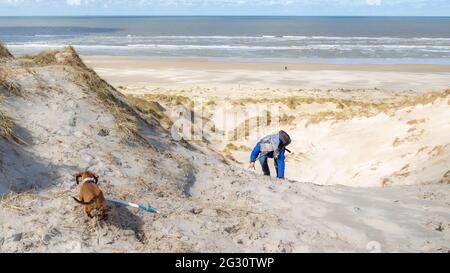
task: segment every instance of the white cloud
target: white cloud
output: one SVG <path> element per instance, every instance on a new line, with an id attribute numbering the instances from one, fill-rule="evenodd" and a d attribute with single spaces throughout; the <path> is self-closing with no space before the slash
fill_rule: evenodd
<path id="1" fill-rule="evenodd" d="M 24 0 L 0 0 L 0 4 L 11 5 L 16 5 L 24 2 Z"/>
<path id="2" fill-rule="evenodd" d="M 316 7 L 357 7 L 386 5 L 404 5 L 413 6 L 422 5 L 441 6 L 445 4 L 448 6 L 448 0 L 391 0 L 387 1 L 379 0 L 0 0 L 0 5 L 12 5 L 16 6 L 22 4 L 43 6 L 44 5 L 51 5 L 56 6 L 60 5 L 73 6 L 82 6 L 101 7 L 105 5 L 112 6 L 125 7 L 129 6 L 133 7 L 144 7 L 142 6 L 155 7 L 169 4 L 180 6 L 234 6 L 238 7 L 243 6 L 294 6 L 307 7 L 311 6 Z"/>
<path id="3" fill-rule="evenodd" d="M 66 0 L 66 4 L 70 6 L 80 6 L 81 4 L 81 0 Z"/>
<path id="4" fill-rule="evenodd" d="M 343 0 L 0 0 L 0 15 L 14 13 L 18 15 L 23 14 L 61 14 L 86 12 L 90 14 L 146 14 L 151 15 L 160 13 L 165 14 L 231 14 L 295 14 L 302 15 L 319 14 L 340 15 L 345 14 L 354 15 L 358 14 L 401 15 L 441 15 L 448 16 L 450 12 L 450 0 L 444 0 Z M 387 7 L 381 11 L 380 6 Z"/>
<path id="5" fill-rule="evenodd" d="M 366 0 L 366 3 L 371 6 L 377 6 L 381 5 L 381 0 Z"/>

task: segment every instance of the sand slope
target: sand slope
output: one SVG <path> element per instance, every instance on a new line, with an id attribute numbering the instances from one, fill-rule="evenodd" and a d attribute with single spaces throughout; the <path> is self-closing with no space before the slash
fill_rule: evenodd
<path id="1" fill-rule="evenodd" d="M 144 94 L 136 93 L 130 97 L 151 101 L 157 101 L 165 107 L 175 122 L 178 118 L 178 104 L 182 103 L 188 108 L 195 104 L 197 109 L 203 108 L 204 117 L 210 123 L 196 124 L 197 127 L 211 128 L 211 124 L 218 129 L 218 133 L 211 133 L 207 138 L 212 148 L 221 153 L 233 164 L 245 168 L 248 164 L 250 152 L 259 139 L 281 128 L 289 132 L 294 142 L 288 148 L 294 152 L 287 155 L 286 176 L 293 180 L 324 185 L 338 184 L 361 187 L 380 187 L 419 184 L 443 183 L 450 172 L 450 120 L 444 117 L 450 116 L 450 89 L 438 91 L 419 93 L 414 92 L 393 94 L 380 90 L 350 90 L 327 92 L 310 92 L 301 90 L 287 95 L 278 93 L 274 90 L 249 91 L 246 96 L 239 99 L 225 98 L 203 95 L 188 96 L 183 90 L 173 90 L 169 91 L 158 89 Z M 200 99 L 194 96 L 204 96 L 202 105 L 198 107 Z M 272 92 L 277 95 L 270 98 L 268 92 Z"/>
<path id="2" fill-rule="evenodd" d="M 445 180 L 445 176 L 450 170 L 450 120 L 444 117 L 450 116 L 450 90 L 446 90 L 419 95 L 411 95 L 407 98 L 398 99 L 391 103 L 376 103 L 372 106 L 368 104 L 357 105 L 358 101 L 348 101 L 342 100 L 331 103 L 321 103 L 317 107 L 320 111 L 314 111 L 313 103 L 304 103 L 285 113 L 281 121 L 281 126 L 290 133 L 295 141 L 290 148 L 294 153 L 287 156 L 287 176 L 297 181 L 308 181 L 318 184 L 341 184 L 350 186 L 377 187 L 383 186 L 440 183 Z M 235 146 L 244 145 L 250 148 L 256 141 L 252 129 L 248 141 L 235 142 Z M 249 155 L 235 150 L 233 154 L 239 162 L 247 162 Z M 305 111 L 309 104 L 310 109 Z"/>
<path id="3" fill-rule="evenodd" d="M 221 156 L 202 144 L 190 145 L 173 141 L 155 117 L 139 112 L 109 85 L 103 83 L 80 63 L 70 47 L 45 64 L 29 60 L 2 59 L 0 69 L 8 72 L 8 79 L 21 87 L 18 94 L 9 92 L 5 87 L 0 90 L 4 99 L 0 104 L 0 109 L 15 121 L 14 133 L 24 142 L 19 143 L 7 138 L 0 138 L 1 156 L 0 182 L 2 197 L 0 204 L 0 252 L 89 252 L 234 251 L 238 252 L 257 251 L 265 252 L 342 251 L 415 251 L 448 252 L 450 243 L 450 188 L 447 184 L 382 188 L 353 188 L 342 186 L 323 186 L 271 179 L 225 163 Z M 100 177 L 100 185 L 107 195 L 155 207 L 163 212 L 163 216 L 155 216 L 142 211 L 110 204 L 110 216 L 107 221 L 99 222 L 87 218 L 80 207 L 70 199 L 79 189 L 74 182 L 74 174 L 87 168 L 96 172 Z M 80 82 L 80 74 L 89 73 L 89 77 Z M 96 83 L 86 85 L 86 80 Z"/>

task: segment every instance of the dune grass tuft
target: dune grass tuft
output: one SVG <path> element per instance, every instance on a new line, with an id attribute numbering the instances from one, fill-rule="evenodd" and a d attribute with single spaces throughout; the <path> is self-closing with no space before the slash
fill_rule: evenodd
<path id="1" fill-rule="evenodd" d="M 14 141 L 17 143 L 23 143 L 23 142 L 18 136 L 15 132 L 15 124 L 12 118 L 7 115 L 5 111 L 0 108 L 0 137 L 6 140 L 10 141 Z"/>
<path id="2" fill-rule="evenodd" d="M 238 99 L 231 102 L 235 105 L 264 104 L 285 104 L 289 109 L 294 110 L 301 105 L 317 103 L 318 104 L 323 104 L 327 103 L 336 105 L 336 110 L 324 111 L 316 113 L 310 114 L 301 113 L 300 116 L 308 119 L 306 126 L 324 121 L 333 120 L 344 120 L 351 119 L 355 117 L 371 117 L 380 113 L 391 114 L 405 107 L 412 107 L 418 105 L 424 105 L 432 103 L 439 99 L 450 97 L 450 89 L 442 91 L 431 92 L 414 96 L 403 98 L 399 100 L 376 102 L 365 102 L 356 100 L 329 98 L 318 98 L 293 96 L 271 99 L 264 98 L 262 99 L 248 98 Z M 288 116 L 286 116 L 286 121 L 288 121 Z M 450 100 L 448 102 L 450 105 Z"/>
<path id="3" fill-rule="evenodd" d="M 170 126 L 173 124 L 172 120 L 165 114 L 162 107 L 158 102 L 145 99 L 144 98 L 131 95 L 128 95 L 127 98 L 128 102 L 129 102 L 134 106 L 142 113 L 145 115 L 148 115 L 154 118 L 160 123 Z"/>
<path id="4" fill-rule="evenodd" d="M 304 116 L 309 118 L 305 126 L 329 120 L 339 121 L 351 119 L 355 117 L 371 117 L 381 113 L 387 114 L 391 114 L 401 109 L 408 107 L 413 107 L 417 105 L 424 105 L 436 102 L 436 100 L 446 98 L 450 96 L 450 89 L 436 92 L 432 92 L 404 98 L 400 100 L 388 102 L 370 103 L 362 103 L 360 106 L 359 103 L 345 101 L 346 106 L 340 110 L 334 111 L 326 111 Z M 412 125 L 416 123 L 422 123 L 426 120 L 418 120 L 416 121 L 409 121 L 408 124 Z M 361 107 L 353 107 L 358 105 Z"/>
<path id="5" fill-rule="evenodd" d="M 325 121 L 334 120 L 332 121 L 345 120 L 350 119 L 356 115 L 353 111 L 344 111 L 346 112 L 338 111 L 323 111 L 321 112 L 315 113 L 310 115 L 306 115 L 308 118 L 307 123 L 306 121 L 305 127 L 306 129 L 309 125 L 316 124 L 317 124 L 323 121 Z"/>
<path id="6" fill-rule="evenodd" d="M 176 95 L 158 94 L 145 94 L 144 97 L 145 99 L 153 101 L 161 101 L 169 104 L 176 105 L 182 105 L 186 107 L 191 110 L 193 110 L 194 106 L 194 101 L 192 100 L 188 97 L 180 95 Z"/>
<path id="7" fill-rule="evenodd" d="M 65 48 L 60 52 L 60 53 L 56 55 L 57 59 L 58 62 L 62 64 L 74 67 L 79 67 L 88 69 L 76 51 L 74 47 L 70 46 L 69 46 Z"/>
<path id="8" fill-rule="evenodd" d="M 234 162 L 239 163 L 233 156 L 232 153 L 235 151 L 247 152 L 251 150 L 251 149 L 246 146 L 243 145 L 239 146 L 239 147 L 232 143 L 228 143 L 222 152 L 222 155 L 227 159 Z"/>
<path id="9" fill-rule="evenodd" d="M 422 120 L 411 120 L 406 123 L 409 125 L 415 125 L 421 123 L 425 123 L 426 120 L 424 119 L 420 119 Z"/>
<path id="10" fill-rule="evenodd" d="M 384 178 L 381 183 L 381 186 L 384 188 L 391 187 L 393 184 L 392 180 L 388 178 Z"/>
<path id="11" fill-rule="evenodd" d="M 4 69 L 0 69 L 0 89 L 3 89 L 9 92 L 9 93 L 18 95 L 19 94 L 21 89 L 20 85 L 15 82 L 11 80 L 10 80 L 8 71 Z"/>
<path id="12" fill-rule="evenodd" d="M 76 51 L 72 46 L 68 46 L 61 50 L 56 50 L 44 51 L 35 56 L 30 55 L 26 55 L 19 58 L 23 60 L 31 61 L 40 66 L 57 65 L 65 65 L 75 67 L 87 68 L 79 56 Z"/>
<path id="13" fill-rule="evenodd" d="M 206 104 L 206 106 L 212 107 L 217 106 L 217 104 L 215 100 L 210 99 Z"/>
<path id="14" fill-rule="evenodd" d="M 113 94 L 117 92 L 114 88 L 101 78 L 91 69 L 86 68 L 77 70 L 74 79 L 74 83 L 87 90 L 95 92 L 100 100 L 109 108 L 116 119 L 116 124 L 126 135 L 139 137 L 138 121 L 136 116 L 132 114 L 132 110 L 130 106 L 125 103 L 125 101 L 118 98 L 119 95 Z"/>
<path id="15" fill-rule="evenodd" d="M 4 138 L 5 139 L 10 140 L 14 138 L 14 123 L 10 117 L 6 115 L 6 114 L 4 111 L 0 110 L 0 136 Z"/>
<path id="16" fill-rule="evenodd" d="M 279 119 L 281 125 L 291 125 L 295 124 L 296 117 L 291 115 L 290 115 L 285 114 L 280 117 L 280 121 Z"/>
<path id="17" fill-rule="evenodd" d="M 450 170 L 448 170 L 443 176 L 442 180 L 440 182 L 444 184 L 450 184 Z"/>
<path id="18" fill-rule="evenodd" d="M 244 145 L 239 146 L 239 147 L 232 143 L 230 143 L 224 148 L 231 151 L 241 151 L 246 152 L 251 150 L 250 148 Z"/>
<path id="19" fill-rule="evenodd" d="M 36 63 L 40 65 L 47 65 L 56 64 L 57 62 L 56 53 L 57 55 L 58 51 L 45 51 L 35 56 L 32 56 L 31 59 Z"/>
<path id="20" fill-rule="evenodd" d="M 13 56 L 9 51 L 5 45 L 0 42 L 0 58 L 13 58 Z"/>
<path id="21" fill-rule="evenodd" d="M 238 99 L 231 102 L 235 105 L 261 104 L 275 104 L 277 103 L 286 105 L 289 109 L 294 110 L 299 106 L 317 103 L 318 104 L 332 103 L 337 105 L 337 108 L 342 109 L 346 107 L 372 107 L 375 103 L 344 99 L 328 98 L 320 98 L 297 96 L 287 96 L 289 97 L 284 97 L 272 99 L 264 98 L 261 99 L 249 98 Z"/>

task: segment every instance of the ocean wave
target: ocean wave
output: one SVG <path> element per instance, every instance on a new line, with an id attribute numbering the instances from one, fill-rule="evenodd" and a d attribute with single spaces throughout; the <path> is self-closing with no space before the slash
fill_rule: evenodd
<path id="1" fill-rule="evenodd" d="M 446 52 L 450 50 L 450 45 L 446 46 L 440 45 L 375 45 L 357 44 L 353 45 L 331 44 L 298 45 L 294 46 L 264 46 L 242 45 L 189 45 L 184 44 L 180 45 L 168 44 L 138 44 L 116 45 L 93 45 L 73 44 L 74 47 L 82 49 L 127 49 L 134 50 L 139 48 L 152 49 L 171 49 L 175 50 L 180 49 L 217 50 L 315 50 L 313 49 L 322 50 L 390 50 L 433 50 Z M 66 44 L 51 44 L 29 43 L 25 43 L 23 44 L 9 44 L 8 47 L 13 48 L 61 48 L 67 46 Z"/>
<path id="2" fill-rule="evenodd" d="M 450 42 L 450 37 L 391 37 L 387 36 L 379 37 L 363 37 L 365 36 L 358 37 L 346 36 L 348 37 L 340 36 L 306 36 L 284 35 L 268 35 L 250 36 L 243 35 L 235 36 L 213 35 L 187 35 L 157 35 L 153 36 L 149 35 L 148 36 L 140 35 L 127 35 L 123 36 L 117 35 L 100 35 L 94 37 L 101 39 L 129 39 L 127 40 L 140 39 L 148 40 L 157 39 L 171 39 L 190 40 L 194 39 L 203 40 L 213 39 L 224 40 L 231 40 L 235 39 L 246 40 L 272 40 L 279 41 L 286 40 L 293 41 L 297 40 L 301 41 L 306 40 L 334 40 L 338 41 L 343 40 L 356 40 L 379 41 L 433 41 Z M 32 35 L 35 37 L 59 37 L 70 36 L 72 35 Z M 86 35 L 81 39 L 86 39 L 93 36 Z M 20 36 L 22 35 L 7 35 L 10 36 Z M 31 37 L 29 36 L 22 36 L 25 37 Z M 3 36 L 1 33 L 0 37 Z"/>
<path id="3" fill-rule="evenodd" d="M 387 41 L 394 42 L 450 42 L 450 38 L 435 38 L 417 37 L 409 38 L 387 37 L 345 37 L 323 36 L 142 36 L 128 37 L 128 36 L 123 39 L 134 40 L 132 39 L 139 40 L 187 40 L 224 40 L 228 41 L 232 40 L 251 41 L 271 41 L 275 42 L 280 41 L 360 41 L 383 42 Z M 103 38 L 117 39 L 117 36 L 109 36 Z"/>

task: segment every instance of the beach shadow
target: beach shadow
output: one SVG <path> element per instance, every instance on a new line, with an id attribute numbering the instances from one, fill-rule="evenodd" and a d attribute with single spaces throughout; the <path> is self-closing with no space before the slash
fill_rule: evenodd
<path id="1" fill-rule="evenodd" d="M 42 180 L 44 176 L 49 174 L 50 172 L 48 165 L 35 159 L 34 156 L 25 151 L 19 144 L 10 143 L 0 139 L 1 155 L 0 164 L 0 194 L 5 194 L 11 192 L 21 193 L 22 192 L 44 188 L 49 185 Z"/>
<path id="2" fill-rule="evenodd" d="M 141 218 L 128 209 L 130 208 L 123 205 L 109 202 L 108 209 L 109 207 L 108 218 L 106 219 L 106 223 L 111 224 L 121 230 L 129 230 L 133 231 L 136 239 L 142 243 L 146 240 L 145 235 L 143 228 L 144 223 Z"/>
<path id="3" fill-rule="evenodd" d="M 183 194 L 187 197 L 191 197 L 191 193 L 190 191 L 192 187 L 195 183 L 196 181 L 196 177 L 194 172 L 193 169 L 189 169 L 185 177 L 183 185 Z"/>
<path id="4" fill-rule="evenodd" d="M 62 177 L 62 173 L 76 168 L 73 166 L 67 166 L 55 165 L 26 150 L 27 145 L 32 144 L 33 140 L 31 135 L 26 129 L 16 125 L 15 131 L 21 143 L 18 143 L 0 138 L 0 194 L 5 194 L 11 192 L 20 193 L 28 191 L 33 191 L 42 190 L 63 183 Z"/>

